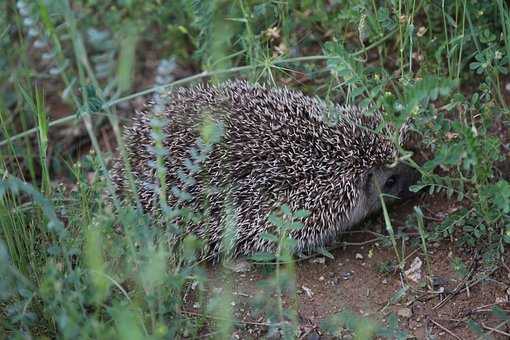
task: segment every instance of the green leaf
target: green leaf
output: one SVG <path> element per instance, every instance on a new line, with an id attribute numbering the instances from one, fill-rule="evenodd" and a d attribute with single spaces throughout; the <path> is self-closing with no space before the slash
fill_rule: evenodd
<path id="1" fill-rule="evenodd" d="M 406 295 L 409 288 L 408 286 L 404 286 L 401 288 L 395 293 L 390 297 L 390 304 L 394 304 L 401 300 Z"/>
<path id="2" fill-rule="evenodd" d="M 134 77 L 134 73 L 136 60 L 136 51 L 139 38 L 138 26 L 133 23 L 127 23 L 123 26 L 125 29 L 121 36 L 117 72 L 117 85 L 120 92 L 123 93 L 131 89 Z"/>
<path id="3" fill-rule="evenodd" d="M 280 209 L 281 209 L 282 213 L 287 216 L 291 216 L 292 214 L 291 208 L 287 204 L 283 204 Z"/>
<path id="4" fill-rule="evenodd" d="M 300 209 L 296 211 L 295 210 L 294 217 L 298 219 L 302 219 L 308 217 L 310 215 L 310 211 L 309 211 L 305 209 Z"/>
<path id="5" fill-rule="evenodd" d="M 97 94 L 96 89 L 93 85 L 90 84 L 85 86 L 85 89 L 87 101 L 87 107 L 89 112 L 97 112 L 101 110 L 102 109 L 103 101 L 99 98 Z"/>
<path id="6" fill-rule="evenodd" d="M 279 228 L 281 228 L 284 226 L 284 222 L 282 218 L 279 217 L 276 213 L 272 212 L 268 217 L 268 221 L 273 225 Z"/>
<path id="7" fill-rule="evenodd" d="M 278 242 L 278 237 L 276 235 L 266 232 L 265 232 L 261 234 L 260 237 L 263 240 L 265 240 L 273 242 Z"/>
<path id="8" fill-rule="evenodd" d="M 334 255 L 326 249 L 322 247 L 317 249 L 317 253 L 318 253 L 328 258 L 333 259 L 334 259 Z"/>
<path id="9" fill-rule="evenodd" d="M 297 221 L 289 222 L 291 221 L 284 223 L 283 228 L 283 229 L 288 230 L 298 230 L 302 228 L 303 226 L 303 224 L 301 222 Z"/>
<path id="10" fill-rule="evenodd" d="M 507 312 L 497 305 L 493 307 L 492 312 L 495 316 L 501 320 L 508 321 L 506 322 L 510 321 L 510 317 L 507 313 Z"/>
<path id="11" fill-rule="evenodd" d="M 414 86 L 407 87 L 405 92 L 406 104 L 406 112 L 411 113 L 418 105 L 426 105 L 431 100 L 436 100 L 439 95 L 447 95 L 459 84 L 454 80 L 447 79 L 435 76 L 428 76 L 417 82 Z"/>
<path id="12" fill-rule="evenodd" d="M 254 261 L 257 262 L 268 262 L 272 261 L 276 259 L 275 255 L 267 252 L 258 252 L 248 257 L 249 259 Z"/>
<path id="13" fill-rule="evenodd" d="M 415 193 L 418 192 L 424 188 L 428 186 L 428 184 L 423 184 L 421 185 L 411 185 L 409 188 L 410 191 Z"/>
<path id="14" fill-rule="evenodd" d="M 494 186 L 493 197 L 495 205 L 505 214 L 510 213 L 510 183 L 505 180 L 499 180 Z"/>

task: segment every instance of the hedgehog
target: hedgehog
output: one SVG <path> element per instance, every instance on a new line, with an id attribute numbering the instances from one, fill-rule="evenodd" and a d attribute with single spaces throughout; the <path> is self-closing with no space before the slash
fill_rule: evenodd
<path id="1" fill-rule="evenodd" d="M 161 217 L 162 212 L 156 167 L 155 144 L 151 120 L 158 117 L 161 124 L 166 194 L 166 204 L 175 211 L 191 211 L 202 219 L 187 219 L 178 214 L 177 223 L 187 234 L 192 233 L 204 242 L 201 256 L 216 259 L 222 255 L 247 256 L 261 252 L 275 252 L 277 245 L 267 234 L 278 234 L 278 229 L 268 218 L 284 205 L 293 211 L 304 209 L 309 213 L 300 219 L 302 227 L 289 230 L 289 236 L 295 240 L 293 251 L 303 253 L 327 246 L 342 232 L 350 229 L 381 208 L 381 193 L 385 194 L 385 202 L 410 198 L 409 186 L 417 180 L 417 172 L 408 165 L 397 161 L 399 146 L 388 137 L 392 131 L 382 125 L 382 115 L 379 111 L 369 112 L 356 106 L 339 105 L 284 87 L 268 87 L 236 79 L 215 86 L 202 84 L 177 89 L 165 94 L 165 104 L 148 103 L 141 112 L 137 112 L 130 127 L 125 130 L 124 137 L 127 159 L 139 200 L 145 211 Z M 120 157 L 114 162 L 112 178 L 118 192 L 123 197 L 129 188 L 125 163 Z M 212 125 L 217 132 L 217 139 L 211 142 L 211 134 L 207 127 Z M 406 130 L 401 128 L 400 137 L 405 140 Z"/>

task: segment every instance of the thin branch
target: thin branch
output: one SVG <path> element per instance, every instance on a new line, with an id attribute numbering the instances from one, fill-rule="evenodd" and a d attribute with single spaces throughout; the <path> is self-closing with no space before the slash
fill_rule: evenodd
<path id="1" fill-rule="evenodd" d="M 439 323 L 430 318 L 428 320 L 441 329 L 449 334 L 455 338 L 459 340 L 462 340 L 462 338 L 458 336 L 454 333 L 445 327 L 443 326 Z"/>

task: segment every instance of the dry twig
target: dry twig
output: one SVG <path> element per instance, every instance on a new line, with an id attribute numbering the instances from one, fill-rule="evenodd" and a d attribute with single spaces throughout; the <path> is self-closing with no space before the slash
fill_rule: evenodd
<path id="1" fill-rule="evenodd" d="M 461 338 L 451 331 L 437 322 L 430 318 L 428 320 L 441 329 L 449 334 L 455 338 L 459 340 L 462 340 L 462 338 Z"/>

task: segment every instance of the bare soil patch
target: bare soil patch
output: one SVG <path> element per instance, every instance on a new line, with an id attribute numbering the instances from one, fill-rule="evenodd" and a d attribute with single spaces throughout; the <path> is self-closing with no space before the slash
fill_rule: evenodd
<path id="1" fill-rule="evenodd" d="M 484 265 L 479 250 L 455 247 L 455 240 L 434 243 L 429 251 L 431 270 L 439 283 L 432 292 L 425 284 L 426 267 L 424 254 L 418 246 L 410 246 L 411 242 L 406 242 L 406 271 L 417 256 L 422 260 L 422 280 L 417 283 L 412 282 L 395 270 L 383 270 L 385 264 L 395 261 L 395 253 L 391 247 L 384 246 L 379 242 L 369 242 L 375 238 L 371 232 L 357 232 L 342 239 L 350 245 L 333 250 L 334 259 L 317 257 L 296 261 L 296 283 L 301 336 L 304 339 L 327 339 L 335 338 L 324 334 L 320 322 L 344 310 L 385 324 L 390 313 L 394 313 L 398 316 L 400 328 L 407 331 L 411 338 L 422 339 L 433 336 L 439 339 L 475 339 L 479 336 L 468 325 L 469 320 L 474 320 L 495 339 L 507 339 L 508 328 L 497 329 L 497 325 L 502 322 L 490 312 L 495 305 L 505 310 L 510 310 L 509 298 L 510 288 L 510 271 L 504 266 L 492 271 Z M 234 333 L 241 338 L 257 338 L 266 334 L 265 315 L 257 314 L 252 304 L 253 298 L 262 292 L 261 283 L 272 275 L 260 266 L 252 265 L 248 272 L 236 273 L 219 266 L 207 267 L 209 296 L 230 285 L 234 299 L 234 316 L 241 324 Z M 447 211 L 455 209 L 446 200 L 431 200 L 426 204 L 429 214 L 435 215 L 434 211 Z M 401 226 L 406 217 L 412 210 L 412 203 L 398 209 L 391 217 L 396 226 Z M 460 257 L 470 270 L 470 276 L 460 277 L 452 267 L 453 257 Z M 189 301 L 186 311 L 193 315 L 201 315 L 199 306 Z M 400 300 L 394 299 L 405 284 L 410 287 Z M 379 221 L 375 220 L 372 227 L 380 228 Z M 510 263 L 510 257 L 507 251 L 505 263 Z M 344 336 L 350 337 L 350 332 L 343 332 Z M 372 229 L 366 223 L 362 228 Z"/>

